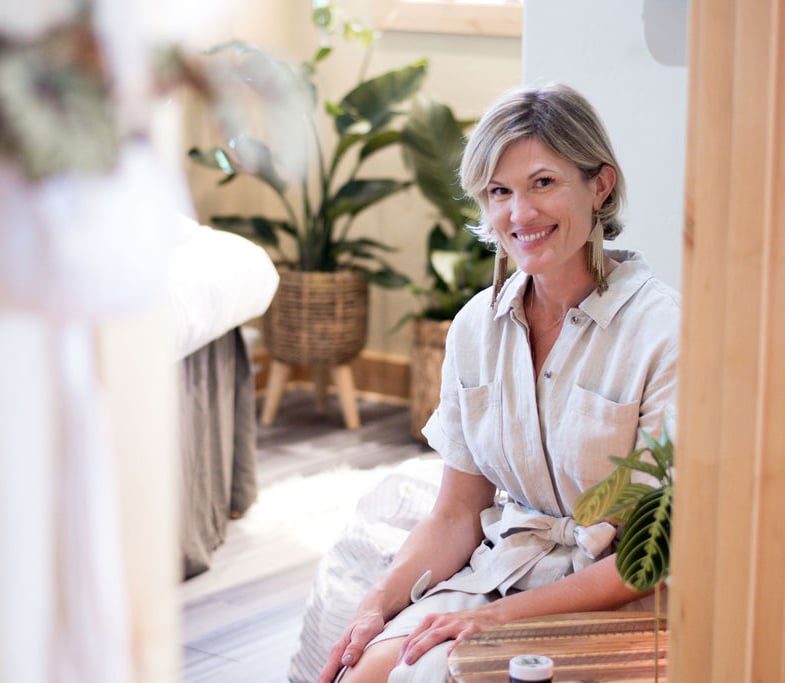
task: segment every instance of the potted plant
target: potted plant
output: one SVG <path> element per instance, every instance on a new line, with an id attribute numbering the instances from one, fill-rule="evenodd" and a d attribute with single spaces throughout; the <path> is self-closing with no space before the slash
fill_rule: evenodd
<path id="1" fill-rule="evenodd" d="M 579 496 L 574 509 L 574 518 L 578 524 L 589 525 L 604 520 L 616 525 L 624 525 L 616 552 L 616 565 L 620 575 L 626 584 L 641 592 L 655 589 L 655 650 L 658 660 L 655 664 L 655 682 L 659 676 L 659 654 L 658 640 L 660 613 L 659 591 L 662 582 L 669 574 L 671 516 L 673 493 L 674 446 L 667 431 L 664 427 L 659 441 L 644 432 L 646 447 L 635 450 L 624 458 L 610 457 L 617 467 L 611 474 Z M 633 471 L 641 472 L 656 480 L 657 486 L 630 481 Z M 645 454 L 650 454 L 651 460 L 641 460 Z"/>
<path id="2" fill-rule="evenodd" d="M 418 96 L 402 129 L 404 158 L 414 174 L 416 184 L 422 194 L 438 211 L 437 218 L 428 236 L 427 248 L 429 284 L 425 286 L 410 283 L 407 288 L 422 301 L 421 312 L 407 315 L 396 325 L 396 329 L 409 319 L 414 321 L 411 373 L 411 434 L 422 441 L 421 429 L 438 404 L 446 335 L 453 317 L 470 298 L 491 283 L 494 256 L 465 225 L 479 222 L 480 213 L 475 203 L 463 193 L 458 176 L 458 170 L 466 140 L 464 131 L 475 122 L 458 120 L 448 105 Z"/>
<path id="3" fill-rule="evenodd" d="M 382 150 L 405 142 L 399 123 L 408 102 L 419 89 L 428 69 L 425 59 L 369 79 L 362 72 L 358 84 L 336 102 L 321 101 L 314 80 L 320 63 L 331 55 L 331 47 L 321 47 L 310 61 L 293 68 L 248 45 L 235 42 L 212 51 L 215 55 L 231 53 L 238 59 L 244 82 L 260 91 L 274 83 L 280 88 L 301 94 L 307 104 L 300 109 L 301 139 L 307 140 L 303 153 L 307 161 L 300 178 L 287 178 L 285 169 L 265 142 L 240 134 L 230 138 L 225 146 L 204 150 L 193 148 L 188 153 L 194 161 L 222 171 L 224 184 L 241 174 L 252 175 L 270 187 L 282 206 L 280 215 L 212 216 L 213 224 L 250 236 L 277 253 L 280 278 L 278 293 L 264 320 L 264 339 L 272 357 L 278 364 L 343 367 L 361 351 L 366 341 L 368 282 L 385 287 L 402 287 L 409 279 L 391 267 L 382 256 L 393 248 L 369 238 L 349 236 L 357 214 L 410 186 L 411 180 L 385 177 L 368 177 L 362 173 L 366 160 Z M 361 38 L 368 56 L 374 34 L 354 21 L 337 21 L 338 11 L 334 4 L 319 2 L 313 14 L 314 23 L 326 34 L 338 30 L 345 36 Z M 328 116 L 336 133 L 335 142 L 329 154 L 317 118 Z M 295 255 L 282 248 L 282 239 L 288 239 Z"/>

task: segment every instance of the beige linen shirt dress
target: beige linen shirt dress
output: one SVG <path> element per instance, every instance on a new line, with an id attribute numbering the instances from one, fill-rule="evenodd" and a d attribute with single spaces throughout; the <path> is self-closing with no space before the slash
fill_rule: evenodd
<path id="1" fill-rule="evenodd" d="M 482 512 L 481 520 L 486 540 L 477 548 L 466 567 L 452 577 L 430 588 L 430 571 L 412 588 L 412 605 L 390 621 L 374 642 L 412 632 L 425 613 L 450 611 L 478 606 L 505 594 L 556 581 L 609 553 L 617 530 L 605 523 L 580 528 L 571 517 L 577 496 L 614 470 L 609 455 L 624 456 L 643 442 L 642 430 L 658 436 L 665 422 L 671 431 L 675 413 L 680 312 L 677 292 L 656 279 L 640 254 L 627 251 L 605 252 L 620 263 L 608 277 L 608 288 L 601 296 L 595 291 L 569 312 L 539 376 L 535 377 L 522 298 L 530 276 L 518 271 L 506 281 L 495 307 L 491 309 L 491 289 L 479 293 L 459 312 L 449 330 L 443 367 L 440 404 L 422 431 L 448 467 L 485 477 L 506 495 L 506 500 Z M 446 670 L 446 648 L 438 645 L 414 667 L 398 665 L 389 681 L 438 681 Z"/>

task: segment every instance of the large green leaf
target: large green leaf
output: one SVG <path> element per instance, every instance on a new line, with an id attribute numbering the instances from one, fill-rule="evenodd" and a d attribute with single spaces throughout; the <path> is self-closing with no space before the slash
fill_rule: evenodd
<path id="1" fill-rule="evenodd" d="M 327 205 L 327 212 L 332 220 L 346 214 L 355 215 L 367 207 L 408 187 L 412 183 L 389 179 L 360 179 L 348 181 L 341 187 Z"/>
<path id="2" fill-rule="evenodd" d="M 359 253 L 366 254 L 370 253 L 367 249 L 373 249 L 388 252 L 392 252 L 396 249 L 375 240 L 367 238 L 359 238 L 352 240 L 341 240 L 336 242 L 334 248 L 334 253 L 348 253 L 352 254 Z"/>
<path id="3" fill-rule="evenodd" d="M 430 262 L 434 271 L 442 281 L 446 284 L 448 288 L 454 290 L 457 286 L 457 271 L 460 265 L 468 256 L 464 253 L 453 251 L 435 250 L 430 253 Z"/>
<path id="4" fill-rule="evenodd" d="M 364 135 L 357 133 L 346 133 L 340 137 L 335 149 L 332 162 L 331 161 L 330 175 L 332 175 L 340 160 L 351 147 L 357 143 L 365 139 Z"/>
<path id="5" fill-rule="evenodd" d="M 640 483 L 629 483 L 622 491 L 616 500 L 615 504 L 610 507 L 605 514 L 605 518 L 611 521 L 615 524 L 625 524 L 640 500 L 650 492 L 655 489 L 651 486 Z"/>
<path id="6" fill-rule="evenodd" d="M 417 183 L 424 197 L 434 205 L 458 231 L 465 223 L 464 208 L 472 203 L 464 194 L 459 181 L 458 171 L 465 142 L 464 134 L 451 109 L 446 105 L 418 96 L 402 130 L 402 139 L 405 143 L 404 154 L 407 161 L 414 170 Z"/>
<path id="7" fill-rule="evenodd" d="M 429 253 L 436 250 L 449 250 L 451 240 L 444 231 L 442 226 L 440 223 L 436 223 L 430 232 L 428 238 L 427 248 Z"/>
<path id="8" fill-rule="evenodd" d="M 389 289 L 395 289 L 410 285 L 410 279 L 405 275 L 397 271 L 390 266 L 379 259 L 374 259 L 382 265 L 378 270 L 372 270 L 365 266 L 358 264 L 353 264 L 353 268 L 363 273 L 367 280 L 371 283 Z"/>
<path id="9" fill-rule="evenodd" d="M 268 219 L 262 216 L 250 216 L 225 215 L 221 216 L 212 216 L 211 221 L 215 226 L 261 242 L 267 245 L 279 246 L 278 230 L 296 238 L 297 234 L 295 228 L 286 221 Z"/>
<path id="10" fill-rule="evenodd" d="M 615 456 L 610 456 L 609 459 L 620 468 L 635 470 L 649 475 L 661 481 L 665 478 L 666 472 L 659 465 L 638 460 L 631 460 L 628 458 L 619 458 Z"/>
<path id="11" fill-rule="evenodd" d="M 414 95 L 420 87 L 427 72 L 428 64 L 427 60 L 421 59 L 401 69 L 391 71 L 361 83 L 345 96 L 337 106 L 343 112 L 335 117 L 336 128 L 340 136 L 348 131 L 365 133 L 378 131 L 389 123 L 395 113 L 393 107 Z"/>
<path id="12" fill-rule="evenodd" d="M 642 430 L 642 435 L 655 461 L 664 474 L 663 478 L 667 475 L 669 471 L 673 466 L 673 444 L 667 431 L 664 426 L 659 440 L 655 440 L 648 432 Z"/>
<path id="13" fill-rule="evenodd" d="M 369 282 L 387 289 L 395 289 L 403 287 L 410 282 L 409 278 L 403 274 L 389 267 L 383 267 L 378 270 L 367 272 L 367 278 Z"/>
<path id="14" fill-rule="evenodd" d="M 399 143 L 401 139 L 401 135 L 400 131 L 394 130 L 384 130 L 369 137 L 363 146 L 360 151 L 360 160 L 364 160 L 373 153 L 391 145 Z"/>
<path id="15" fill-rule="evenodd" d="M 488 286 L 491 284 L 494 265 L 494 256 L 489 251 L 484 254 L 474 254 L 472 258 L 467 258 L 462 265 L 460 281 L 475 292 Z"/>
<path id="16" fill-rule="evenodd" d="M 586 526 L 593 524 L 605 518 L 608 512 L 617 502 L 630 481 L 630 471 L 625 468 L 617 468 L 608 476 L 595 485 L 580 494 L 574 505 L 573 516 L 578 524 Z"/>
<path id="17" fill-rule="evenodd" d="M 642 498 L 630 516 L 617 549 L 616 566 L 624 582 L 640 591 L 648 591 L 668 574 L 669 562 L 672 486 L 666 486 L 662 488 L 654 490 Z"/>

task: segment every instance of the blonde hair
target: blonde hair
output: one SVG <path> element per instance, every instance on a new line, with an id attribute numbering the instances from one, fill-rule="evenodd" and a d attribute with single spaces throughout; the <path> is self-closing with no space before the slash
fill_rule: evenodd
<path id="1" fill-rule="evenodd" d="M 616 173 L 616 184 L 597 213 L 603 227 L 604 239 L 611 240 L 621 233 L 623 226 L 618 216 L 625 197 L 625 181 L 602 122 L 591 104 L 575 90 L 563 84 L 551 84 L 541 88 L 511 91 L 498 100 L 483 116 L 469 138 L 464 152 L 460 171 L 461 183 L 466 193 L 477 201 L 482 211 L 482 224 L 471 228 L 482 241 L 493 243 L 497 241 L 487 220 L 488 200 L 486 190 L 500 157 L 512 143 L 529 138 L 536 139 L 554 153 L 576 165 L 587 180 L 596 176 L 604 165 L 612 166 Z"/>

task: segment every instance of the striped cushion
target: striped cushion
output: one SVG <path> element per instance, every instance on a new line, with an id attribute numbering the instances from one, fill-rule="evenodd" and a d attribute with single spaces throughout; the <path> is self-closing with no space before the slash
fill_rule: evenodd
<path id="1" fill-rule="evenodd" d="M 439 458 L 417 458 L 403 462 L 358 502 L 355 516 L 348 524 L 339 540 L 320 561 L 306 605 L 299 646 L 291 662 L 288 678 L 294 683 L 311 683 L 316 680 L 332 646 L 339 638 L 365 593 L 387 567 L 414 525 L 429 513 L 433 505 L 441 476 L 442 464 Z"/>

